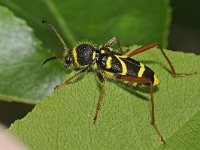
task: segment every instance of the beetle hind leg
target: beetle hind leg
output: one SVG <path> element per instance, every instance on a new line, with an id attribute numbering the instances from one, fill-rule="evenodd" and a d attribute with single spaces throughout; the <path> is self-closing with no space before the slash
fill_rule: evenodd
<path id="1" fill-rule="evenodd" d="M 139 48 L 135 50 L 129 54 L 128 53 L 128 57 L 131 57 L 140 53 L 144 52 L 148 50 L 152 50 L 151 49 L 156 47 L 159 48 L 162 54 L 166 60 L 170 68 L 171 74 L 173 77 L 180 76 L 190 76 L 195 74 L 198 72 L 188 73 L 177 73 L 174 66 L 167 55 L 166 54 L 159 43 L 151 43 L 153 44 L 146 45 Z"/>
<path id="2" fill-rule="evenodd" d="M 160 131 L 155 122 L 155 110 L 154 103 L 153 90 L 153 86 L 152 82 L 149 78 L 143 77 L 132 77 L 122 76 L 119 78 L 123 81 L 127 81 L 131 83 L 135 83 L 143 85 L 148 84 L 150 88 L 151 102 L 151 123 L 158 135 L 159 136 L 162 143 L 165 144 L 165 141 Z"/>

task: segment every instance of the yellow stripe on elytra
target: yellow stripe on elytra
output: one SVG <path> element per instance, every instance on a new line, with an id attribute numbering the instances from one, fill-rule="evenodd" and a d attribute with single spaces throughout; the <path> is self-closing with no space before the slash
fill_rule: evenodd
<path id="1" fill-rule="evenodd" d="M 138 77 L 142 77 L 143 74 L 145 70 L 145 68 L 144 64 L 140 63 L 140 69 L 138 73 Z"/>
<path id="2" fill-rule="evenodd" d="M 158 85 L 159 84 L 159 80 L 155 74 L 154 75 L 154 81 L 153 86 Z"/>
<path id="3" fill-rule="evenodd" d="M 113 77 L 114 75 L 114 73 L 106 71 L 105 70 L 106 75 L 110 77 Z"/>
<path id="4" fill-rule="evenodd" d="M 106 69 L 110 69 L 111 67 L 111 65 L 112 57 L 108 57 L 106 63 Z"/>
<path id="5" fill-rule="evenodd" d="M 79 65 L 77 58 L 77 55 L 76 48 L 77 47 L 73 48 L 73 54 L 74 60 L 77 65 Z"/>
<path id="6" fill-rule="evenodd" d="M 123 63 L 125 62 L 120 59 L 123 58 L 127 58 L 127 56 L 123 56 L 115 55 L 116 57 L 120 62 L 122 66 L 122 71 L 121 75 L 126 75 L 127 73 L 127 68 L 125 63 Z"/>

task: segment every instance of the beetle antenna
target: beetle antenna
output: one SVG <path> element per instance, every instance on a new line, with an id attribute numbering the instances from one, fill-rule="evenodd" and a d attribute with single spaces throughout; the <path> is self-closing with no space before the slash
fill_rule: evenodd
<path id="1" fill-rule="evenodd" d="M 45 20 L 43 20 L 42 23 L 46 24 L 50 29 L 54 31 L 57 37 L 58 37 L 64 48 L 68 55 L 69 50 L 63 39 L 60 34 L 59 34 L 54 26 L 47 21 Z"/>
<path id="2" fill-rule="evenodd" d="M 50 61 L 56 59 L 63 59 L 63 57 L 61 56 L 56 56 L 48 58 L 44 61 L 43 62 L 40 67 L 41 69 L 42 71 L 43 69 L 45 64 Z"/>

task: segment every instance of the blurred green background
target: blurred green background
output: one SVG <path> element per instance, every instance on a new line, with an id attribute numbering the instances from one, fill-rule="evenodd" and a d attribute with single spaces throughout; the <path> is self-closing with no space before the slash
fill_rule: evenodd
<path id="1" fill-rule="evenodd" d="M 170 4 L 172 8 L 172 17 L 171 24 L 169 32 L 168 45 L 166 48 L 173 50 L 176 50 L 193 53 L 200 54 L 200 45 L 199 47 L 200 39 L 200 17 L 197 15 L 200 14 L 199 5 L 200 7 L 200 1 L 195 0 L 187 1 L 177 0 L 173 0 Z M 11 123 L 12 123 L 17 119 L 23 118 L 27 113 L 33 109 L 34 105 L 23 104 L 12 102 L 11 103 L 2 101 L 0 103 L 0 122 L 9 127 Z M 41 32 L 36 32 L 36 36 L 40 37 L 40 39 L 44 42 L 44 46 L 51 48 L 56 50 L 60 48 L 60 46 L 57 41 L 56 37 L 53 37 L 56 43 L 48 43 L 47 45 L 48 37 L 55 36 L 50 33 L 48 35 L 42 34 L 43 30 L 49 31 L 43 25 L 39 25 Z M 25 12 L 28 11 L 32 11 L 30 3 L 24 6 L 27 9 L 20 13 L 15 13 L 17 17 L 23 16 L 31 18 L 29 24 L 33 24 L 36 19 L 34 16 L 26 16 Z M 146 41 L 146 43 L 142 43 L 139 39 L 133 39 L 134 43 L 130 41 L 127 35 L 128 40 L 122 36 L 121 41 L 126 44 L 124 46 L 132 44 L 142 44 L 146 44 L 150 42 L 153 42 L 157 39 L 152 39 L 152 41 Z M 7 6 L 13 11 L 17 11 L 12 9 L 13 6 L 8 2 L 0 0 L 0 5 Z M 53 16 L 52 16 L 47 13 L 41 16 L 41 20 L 45 18 L 49 20 L 53 20 Z M 107 40 L 105 39 L 107 38 L 99 39 L 98 34 L 94 40 L 94 41 L 98 41 L 98 44 L 102 42 Z M 76 40 L 68 36 L 69 39 L 67 40 L 69 45 L 72 45 Z M 38 11 L 44 7 L 38 3 Z M 40 16 L 40 11 L 34 12 L 36 16 Z M 141 37 L 145 37 L 145 31 L 141 33 Z M 164 45 L 166 46 L 166 42 L 159 41 Z M 55 53 L 60 53 L 63 51 L 55 51 Z M 57 23 L 51 22 L 57 26 Z M 85 30 L 84 29 L 82 35 L 84 35 Z M 84 36 L 81 36 L 78 38 L 84 38 Z M 76 19 L 75 17 L 70 19 Z M 123 42 L 124 39 L 127 42 Z M 110 34 L 115 34 L 111 32 Z M 109 10 L 109 6 L 107 9 Z M 107 28 L 106 26 L 103 28 Z M 103 34 L 105 33 L 100 33 Z"/>
<path id="2" fill-rule="evenodd" d="M 197 0 L 193 0 L 189 1 L 183 0 L 184 1 L 178 0 L 171 0 L 171 5 L 173 10 L 172 17 L 172 21 L 170 29 L 168 50 L 169 49 L 174 50 L 179 50 L 187 52 L 192 52 L 198 54 L 200 54 L 200 18 L 198 14 L 200 13 L 200 8 L 199 10 L 200 2 Z"/>

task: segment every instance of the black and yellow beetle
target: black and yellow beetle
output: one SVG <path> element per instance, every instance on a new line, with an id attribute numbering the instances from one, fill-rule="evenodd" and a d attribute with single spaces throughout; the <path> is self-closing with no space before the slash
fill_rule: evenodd
<path id="1" fill-rule="evenodd" d="M 159 44 L 155 43 L 141 47 L 132 52 L 127 55 L 123 55 L 128 51 L 123 51 L 117 37 L 114 37 L 106 43 L 98 48 L 97 48 L 92 44 L 88 42 L 78 43 L 73 49 L 69 49 L 62 38 L 51 24 L 46 21 L 42 21 L 47 25 L 53 30 L 61 42 L 64 47 L 65 51 L 64 56 L 57 56 L 49 58 L 44 61 L 41 66 L 43 67 L 48 61 L 55 59 L 60 59 L 64 61 L 65 67 L 72 65 L 76 65 L 80 70 L 76 72 L 73 76 L 68 79 L 61 84 L 56 86 L 56 88 L 60 87 L 66 84 L 74 78 L 87 73 L 89 70 L 95 72 L 101 83 L 101 89 L 96 108 L 96 112 L 93 119 L 94 123 L 96 122 L 99 111 L 101 106 L 102 96 L 102 92 L 104 87 L 105 81 L 104 77 L 106 77 L 123 82 L 124 83 L 135 86 L 138 85 L 144 85 L 150 87 L 150 90 L 152 110 L 151 123 L 155 129 L 160 138 L 163 143 L 165 143 L 164 139 L 161 133 L 157 127 L 155 123 L 154 103 L 153 92 L 153 86 L 159 85 L 159 81 L 154 72 L 150 68 L 139 62 L 129 57 L 131 57 L 140 53 L 151 49 L 157 46 L 161 51 L 164 57 L 168 63 L 170 67 L 172 76 L 189 76 L 195 73 L 176 73 L 175 69 L 167 56 Z M 112 45 L 116 43 L 118 44 L 119 50 L 117 51 L 112 49 Z"/>

